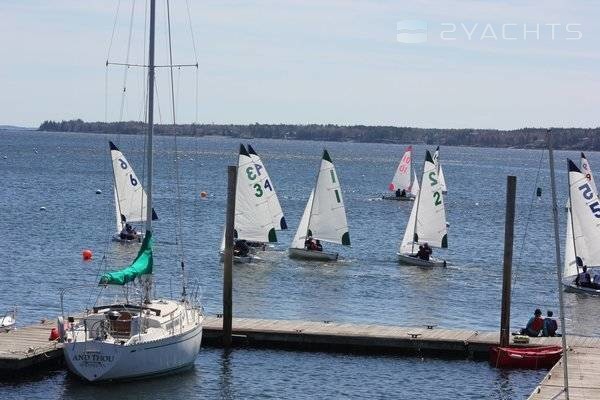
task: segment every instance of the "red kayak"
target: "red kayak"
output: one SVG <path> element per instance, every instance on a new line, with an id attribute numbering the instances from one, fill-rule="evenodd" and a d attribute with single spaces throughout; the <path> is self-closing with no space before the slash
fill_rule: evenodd
<path id="1" fill-rule="evenodd" d="M 536 369 L 551 369 L 558 361 L 562 355 L 562 347 L 558 346 L 546 346 L 542 347 L 490 347 L 490 363 L 497 368 L 513 368 Z"/>

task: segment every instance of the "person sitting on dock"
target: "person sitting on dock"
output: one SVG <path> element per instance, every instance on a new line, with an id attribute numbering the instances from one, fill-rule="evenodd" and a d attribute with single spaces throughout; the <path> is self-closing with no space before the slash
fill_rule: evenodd
<path id="1" fill-rule="evenodd" d="M 556 332 L 558 328 L 557 322 L 553 317 L 553 312 L 549 310 L 547 312 L 547 317 L 544 319 L 542 336 L 547 337 L 552 337 L 556 336 Z"/>
<path id="2" fill-rule="evenodd" d="M 582 272 L 580 272 L 577 276 L 575 280 L 575 284 L 578 286 L 586 287 L 590 287 L 591 285 L 591 279 L 590 275 L 587 271 L 587 266 L 584 265 L 582 268 Z"/>
<path id="3" fill-rule="evenodd" d="M 428 262 L 432 253 L 432 248 L 427 244 L 429 243 L 423 243 L 425 244 L 419 246 L 419 250 L 417 253 L 417 257 Z"/>
<path id="4" fill-rule="evenodd" d="M 544 319 L 541 317 L 542 313 L 540 309 L 536 309 L 533 317 L 531 317 L 526 326 L 526 328 L 521 329 L 521 334 L 526 335 L 532 337 L 538 337 L 544 326 Z"/>

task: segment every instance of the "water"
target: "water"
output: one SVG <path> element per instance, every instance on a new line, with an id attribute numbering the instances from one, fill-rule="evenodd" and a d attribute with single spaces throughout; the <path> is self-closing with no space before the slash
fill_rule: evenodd
<path id="1" fill-rule="evenodd" d="M 378 200 L 387 185 L 405 146 L 384 144 L 329 143 L 254 139 L 253 145 L 267 164 L 291 230 L 277 233 L 280 241 L 276 251 L 265 254 L 265 262 L 234 267 L 234 316 L 411 325 L 435 324 L 444 327 L 496 330 L 499 324 L 506 174 L 518 176 L 515 272 L 511 319 L 514 328 L 525 323 L 535 308 L 558 310 L 547 157 L 541 151 L 444 147 L 441 156 L 450 193 L 445 197 L 450 225 L 448 249 L 434 252 L 449 261 L 449 268 L 428 270 L 396 264 L 395 253 L 410 211 L 411 203 Z M 107 264 L 101 262 L 105 253 L 110 265 L 123 265 L 134 256 L 136 248 L 113 244 L 109 239 L 115 229 L 107 135 L 96 135 L 1 131 L 0 137 L 0 173 L 1 178 L 0 263 L 4 286 L 0 294 L 1 307 L 19 306 L 19 325 L 60 314 L 59 291 L 68 286 L 65 302 L 69 310 L 80 310 L 96 299 L 89 287 Z M 203 350 L 192 372 L 160 381 L 131 386 L 120 385 L 89 388 L 62 371 L 1 387 L 14 397 L 75 398 L 95 390 L 137 398 L 146 390 L 158 398 L 221 397 L 225 398 L 264 397 L 308 398 L 332 396 L 419 398 L 425 387 L 429 398 L 483 398 L 521 398 L 531 391 L 544 372 L 499 372 L 488 367 L 486 363 L 394 357 L 371 357 L 277 351 L 238 350 L 227 356 L 220 350 Z M 183 221 L 187 269 L 191 280 L 201 283 L 203 304 L 208 314 L 221 313 L 222 271 L 217 254 L 223 228 L 226 191 L 226 165 L 236 163 L 239 141 L 222 138 L 179 138 Z M 348 213 L 352 248 L 338 248 L 345 260 L 326 265 L 290 260 L 285 253 L 314 182 L 323 146 L 328 149 L 337 168 Z M 156 137 L 155 207 L 160 219 L 155 225 L 155 267 L 158 293 L 167 295 L 180 293 L 177 247 L 174 242 L 176 211 L 172 138 Z M 596 298 L 566 294 L 569 331 L 580 334 L 600 334 Z M 141 177 L 143 173 L 143 137 L 112 136 Z M 577 152 L 556 152 L 560 204 L 566 199 L 566 156 L 578 159 Z M 94 262 L 82 262 L 81 251 L 86 248 L 94 250 Z M 424 146 L 415 146 L 415 160 L 423 160 Z M 594 153 L 588 155 L 592 167 L 600 164 L 600 157 Z M 538 185 L 544 190 L 541 200 L 532 196 Z M 209 193 L 207 201 L 199 197 L 201 190 Z"/>

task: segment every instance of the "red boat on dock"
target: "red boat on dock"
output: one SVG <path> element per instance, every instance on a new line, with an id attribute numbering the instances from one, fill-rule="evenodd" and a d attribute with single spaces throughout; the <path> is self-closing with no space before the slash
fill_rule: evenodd
<path id="1" fill-rule="evenodd" d="M 558 346 L 545 346 L 541 347 L 491 347 L 489 353 L 490 357 L 489 360 L 492 365 L 498 368 L 512 368 L 535 369 L 551 369 L 558 361 L 562 355 L 562 347 Z"/>

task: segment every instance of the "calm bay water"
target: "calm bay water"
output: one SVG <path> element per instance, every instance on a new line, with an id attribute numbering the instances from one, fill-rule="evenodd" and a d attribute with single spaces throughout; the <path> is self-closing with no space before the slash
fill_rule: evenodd
<path id="1" fill-rule="evenodd" d="M 251 142 L 265 162 L 279 195 L 290 230 L 278 233 L 280 244 L 259 263 L 234 267 L 234 316 L 411 325 L 435 324 L 445 327 L 497 330 L 499 322 L 506 174 L 518 176 L 518 187 L 512 320 L 514 328 L 523 324 L 535 308 L 558 310 L 547 157 L 540 151 L 444 147 L 441 156 L 450 193 L 445 197 L 449 224 L 449 249 L 434 251 L 449 261 L 449 268 L 430 270 L 398 265 L 394 256 L 412 204 L 377 200 L 390 180 L 404 146 L 399 145 L 255 140 Z M 88 289 L 71 289 L 64 298 L 70 310 L 80 310 L 95 300 L 88 290 L 106 264 L 101 262 L 105 254 L 109 265 L 123 265 L 134 256 L 137 248 L 110 243 L 115 218 L 112 202 L 112 179 L 107 140 L 115 139 L 139 175 L 143 175 L 143 137 L 5 131 L 0 136 L 0 172 L 0 232 L 0 268 L 3 278 L 0 307 L 19 306 L 19 325 L 60 314 L 59 292 L 62 288 L 88 284 Z M 0 382 L 0 396 L 18 398 L 81 398 L 100 395 L 140 398 L 151 395 L 155 398 L 248 398 L 252 397 L 293 398 L 338 397 L 411 398 L 449 398 L 524 398 L 542 377 L 544 372 L 499 372 L 481 362 L 256 350 L 236 350 L 228 355 L 217 349 L 203 349 L 193 371 L 166 379 L 135 384 L 86 385 L 62 371 L 32 378 L 26 382 Z M 226 190 L 226 165 L 237 163 L 238 140 L 211 138 L 179 138 L 185 258 L 190 280 L 200 282 L 203 304 L 208 315 L 221 312 L 222 269 L 217 254 L 223 227 Z M 314 181 L 323 147 L 328 148 L 341 180 L 350 226 L 352 248 L 338 248 L 345 260 L 334 264 L 312 264 L 288 259 L 286 252 Z M 155 207 L 160 219 L 156 224 L 155 270 L 158 293 L 166 295 L 180 291 L 175 236 L 176 210 L 172 138 L 157 137 Z M 599 334 L 597 299 L 566 293 L 569 332 L 588 335 Z M 578 159 L 578 152 L 556 152 L 560 204 L 566 200 L 566 156 Z M 425 147 L 415 146 L 415 163 L 421 170 Z M 94 250 L 94 262 L 86 263 L 80 259 L 83 248 Z M 590 153 L 590 165 L 600 167 L 600 156 Z M 538 185 L 544 190 L 540 200 L 531 196 Z M 210 193 L 206 201 L 199 197 L 201 190 Z"/>

